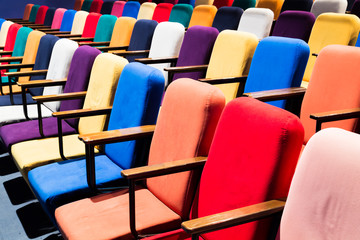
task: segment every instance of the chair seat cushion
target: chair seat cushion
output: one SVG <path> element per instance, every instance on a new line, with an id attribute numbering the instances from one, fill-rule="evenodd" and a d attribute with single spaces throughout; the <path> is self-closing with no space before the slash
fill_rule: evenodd
<path id="1" fill-rule="evenodd" d="M 19 143 L 15 144 L 11 147 L 11 153 L 15 162 L 17 165 L 24 178 L 27 180 L 27 173 L 32 169 L 44 165 L 62 160 L 59 153 L 58 140 L 57 136 L 52 138 L 49 138 L 33 140 Z M 78 134 L 74 134 L 72 135 L 63 136 L 64 149 L 64 153 L 67 158 L 77 158 L 85 155 L 85 146 L 83 142 L 78 139 Z"/>
<path id="2" fill-rule="evenodd" d="M 10 106 L 4 106 L 0 107 L 0 125 L 17 122 L 24 121 L 26 120 L 23 110 L 23 106 L 21 105 L 14 105 Z M 37 110 L 37 105 L 33 104 L 29 105 L 27 105 L 28 113 L 29 118 L 33 119 L 37 119 L 38 115 Z M 46 107 L 42 105 L 41 108 L 43 117 L 49 117 L 52 115 L 52 111 L 50 110 Z"/>
<path id="3" fill-rule="evenodd" d="M 10 100 L 10 96 L 8 95 L 3 95 L 5 96 L 0 96 L 0 106 L 6 106 L 13 105 Z M 13 95 L 14 105 L 21 105 L 22 103 L 22 98 L 21 94 L 15 94 Z M 37 103 L 32 99 L 32 95 L 28 93 L 27 92 L 26 97 L 27 103 L 32 104 Z"/>
<path id="4" fill-rule="evenodd" d="M 112 239 L 131 236 L 129 220 L 129 197 L 126 190 L 119 191 L 100 195 L 90 198 L 83 199 L 60 207 L 55 211 L 56 220 L 61 232 L 66 233 L 65 238 L 72 239 Z M 145 234 L 150 231 L 153 232 L 160 232 L 166 229 L 175 229 L 180 227 L 181 220 L 179 216 L 158 200 L 151 192 L 146 189 L 140 189 L 135 192 L 136 208 L 136 229 L 141 234 Z"/>
<path id="5" fill-rule="evenodd" d="M 56 208 L 66 203 L 74 201 L 82 198 L 89 197 L 91 193 L 87 183 L 86 166 L 86 159 L 81 158 L 60 162 L 54 163 L 39 167 L 32 170 L 28 173 L 29 182 L 37 198 L 50 216 L 54 217 L 54 212 Z M 128 182 L 123 179 L 121 182 L 122 177 L 121 174 L 122 169 L 108 158 L 106 155 L 99 155 L 95 157 L 96 182 L 98 187 L 117 186 L 120 184 L 124 185 Z"/>
<path id="6" fill-rule="evenodd" d="M 13 85 L 12 88 L 12 92 L 15 93 L 21 93 L 21 87 L 17 86 L 18 85 Z M 6 95 L 10 94 L 10 91 L 8 86 L 4 86 L 2 87 L 3 89 L 3 94 Z"/>
<path id="7" fill-rule="evenodd" d="M 0 135 L 4 144 L 8 148 L 12 145 L 21 142 L 34 139 L 42 138 L 39 131 L 39 125 L 38 120 L 33 120 L 11 124 L 0 127 Z M 45 137 L 50 137 L 57 136 L 58 132 L 57 119 L 52 117 L 43 119 L 43 132 Z M 62 131 L 64 135 L 68 134 L 72 134 L 76 133 L 76 130 L 64 121 L 62 121 Z M 16 132 L 18 134 L 13 134 Z"/>

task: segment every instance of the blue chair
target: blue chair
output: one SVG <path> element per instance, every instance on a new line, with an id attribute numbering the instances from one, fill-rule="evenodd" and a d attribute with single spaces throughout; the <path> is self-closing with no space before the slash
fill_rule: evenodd
<path id="1" fill-rule="evenodd" d="M 132 17 L 136 19 L 137 19 L 138 14 L 140 7 L 140 3 L 135 1 L 128 1 L 130 2 L 126 2 L 126 4 L 124 6 L 122 14 L 123 17 Z"/>
<path id="2" fill-rule="evenodd" d="M 309 46 L 303 40 L 290 38 L 271 36 L 273 37 L 268 37 L 259 42 L 254 54 L 251 64 L 244 91 L 246 93 L 268 90 L 279 89 L 293 87 L 300 87 L 309 55 Z M 286 103 L 283 99 L 278 101 L 267 102 L 280 108 L 284 108 Z"/>
<path id="3" fill-rule="evenodd" d="M 177 4 L 189 4 L 194 7 L 195 7 L 195 0 L 179 0 Z"/>
<path id="4" fill-rule="evenodd" d="M 69 32 L 71 31 L 74 18 L 77 11 L 73 10 L 68 10 L 64 12 L 63 18 L 61 23 L 60 30 L 58 31 L 65 32 Z"/>
<path id="5" fill-rule="evenodd" d="M 88 183 L 96 183 L 96 187 L 105 187 L 127 183 L 122 178 L 120 173 L 122 169 L 127 169 L 141 164 L 143 157 L 142 153 L 146 148 L 148 142 L 141 140 L 114 143 L 105 145 L 104 153 L 99 155 L 95 156 L 95 168 L 94 175 L 88 173 L 87 161 L 90 161 L 90 157 L 64 161 L 39 167 L 32 170 L 28 173 L 29 181 L 32 189 L 49 216 L 53 219 L 55 208 L 68 202 L 73 201 L 91 195 L 94 190 L 89 187 Z M 111 113 L 109 123 L 108 130 L 120 129 L 140 126 L 144 125 L 155 124 L 157 117 L 164 88 L 164 77 L 160 71 L 149 66 L 138 63 L 131 63 L 126 65 L 122 72 L 119 80 Z M 87 175 L 95 176 L 88 181 Z"/>

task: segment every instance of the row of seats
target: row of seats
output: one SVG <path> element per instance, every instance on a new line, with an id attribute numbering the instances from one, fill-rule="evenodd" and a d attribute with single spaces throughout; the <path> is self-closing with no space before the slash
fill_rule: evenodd
<path id="1" fill-rule="evenodd" d="M 37 121 L 29 121 L 1 126 L 0 133 L 21 172 L 48 214 L 57 224 L 64 237 L 71 239 L 106 239 L 151 234 L 173 230 L 173 232 L 155 236 L 149 239 L 164 239 L 179 235 L 189 238 L 180 228 L 180 224 L 184 219 L 195 218 L 286 196 L 301 148 L 315 132 L 315 121 L 309 118 L 310 114 L 347 108 L 358 107 L 358 97 L 359 78 L 356 72 L 356 65 L 360 55 L 359 48 L 343 46 L 328 46 L 322 50 L 317 58 L 308 89 L 294 89 L 281 95 L 304 96 L 299 122 L 296 116 L 278 108 L 250 98 L 240 98 L 230 101 L 224 109 L 224 104 L 228 101 L 218 87 L 188 79 L 179 79 L 170 84 L 166 91 L 159 116 L 158 112 L 165 84 L 165 76 L 157 69 L 138 63 L 129 63 L 123 58 L 85 46 L 79 46 L 75 41 L 33 31 L 39 38 L 35 64 L 46 60 L 40 53 L 47 50 L 48 61 L 47 80 L 18 82 L 23 89 L 37 87 L 45 83 L 52 88 L 57 83 L 66 84 L 62 95 L 35 97 L 41 108 L 53 100 L 85 98 L 82 111 L 74 111 L 75 107 L 62 101 L 60 108 L 62 112 L 52 113 L 53 117 Z M 164 22 L 155 27 L 170 33 L 172 41 L 178 37 L 184 43 L 186 36 L 202 30 L 211 34 L 213 45 L 204 81 L 218 83 L 235 80 L 242 82 L 246 79 L 245 92 L 254 91 L 246 89 L 251 83 L 262 84 L 288 79 L 287 85 L 300 84 L 310 52 L 306 43 L 300 40 L 274 37 L 266 38 L 259 42 L 255 35 L 238 31 L 225 30 L 219 33 L 215 28 L 196 26 L 186 31 L 180 24 Z M 268 224 L 261 222 L 200 236 L 205 239 L 226 239 L 236 235 L 247 236 L 267 235 Z M 69 202 L 91 196 L 107 187 L 126 185 L 125 178 L 131 179 L 129 190 L 122 190 L 89 198 L 65 205 Z M 149 142 L 141 139 L 153 135 L 148 162 L 150 170 L 146 168 L 125 170 L 120 176 L 120 170 L 142 164 Z M 324 146 L 324 140 L 332 136 L 343 135 L 351 139 L 355 135 L 341 130 L 326 130 L 319 146 Z M 357 128 L 357 120 L 347 120 L 342 125 L 327 123 L 325 127 L 334 126 L 353 131 Z M 17 133 L 23 128 L 37 134 L 14 142 L 4 140 L 26 135 Z M 272 91 L 272 96 L 267 97 L 259 93 L 252 93 L 247 95 L 264 101 L 279 99 Z M 108 132 L 97 133 L 105 127 L 105 117 L 87 117 L 96 114 L 109 114 Z M 135 182 L 148 177 L 157 177 L 146 180 L 146 185 L 138 185 L 135 189 Z M 209 155 L 208 159 L 197 158 L 179 162 L 175 160 Z M 82 87 L 75 88 L 75 79 L 83 79 Z M 340 92 L 347 96 L 346 101 L 339 101 L 340 96 L 333 98 Z M 161 176 L 166 174 L 195 169 L 191 172 Z M 129 142 L 132 130 L 136 132 L 134 141 Z M 276 201 L 279 212 L 285 203 Z M 358 148 L 358 143 L 350 145 L 353 152 Z M 68 120 L 75 117 L 81 119 L 78 123 Z M 256 190 L 248 199 L 249 188 Z M 156 122 L 156 126 L 137 127 Z M 106 143 L 104 149 L 93 147 Z M 9 77 L 21 77 L 17 72 Z M 200 171 L 205 164 L 199 184 Z M 343 85 L 336 84 L 341 77 Z M 272 89 L 283 88 L 287 86 L 276 86 Z M 8 109 L 1 116 L 13 111 Z M 248 72 L 247 78 L 240 78 Z M 67 76 L 67 81 L 60 81 Z M 39 154 L 41 148 L 46 150 Z"/>

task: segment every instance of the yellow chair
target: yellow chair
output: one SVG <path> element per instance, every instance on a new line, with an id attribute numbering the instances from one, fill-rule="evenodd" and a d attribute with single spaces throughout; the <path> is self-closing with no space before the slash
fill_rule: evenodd
<path id="1" fill-rule="evenodd" d="M 267 8 L 273 11 L 274 15 L 274 20 L 276 20 L 280 14 L 281 9 L 284 2 L 284 0 L 259 0 L 257 3 L 256 8 Z"/>
<path id="2" fill-rule="evenodd" d="M 27 181 L 27 172 L 36 167 L 57 161 L 61 161 L 63 157 L 70 158 L 75 158 L 85 155 L 85 145 L 78 138 L 79 134 L 93 133 L 102 131 L 105 126 L 107 118 L 105 114 L 109 113 L 112 103 L 118 80 L 123 68 L 128 63 L 127 59 L 107 53 L 103 53 L 96 58 L 92 69 L 89 84 L 84 103 L 83 109 L 54 113 L 53 116 L 62 117 L 67 116 L 70 114 L 75 117 L 84 116 L 91 116 L 80 118 L 78 126 L 78 134 L 55 137 L 28 141 L 15 144 L 11 147 L 11 153 L 15 162 L 23 176 Z M 103 115 L 95 116 L 95 113 L 99 114 L 102 110 Z M 76 95 L 80 93 L 72 93 Z"/>
<path id="3" fill-rule="evenodd" d="M 357 40 L 360 28 L 360 21 L 358 17 L 354 15 L 350 14 L 324 13 L 319 16 L 316 20 L 312 29 L 309 40 L 308 44 L 310 48 L 310 55 L 306 69 L 304 74 L 302 86 L 306 88 L 310 79 L 317 55 L 325 46 L 333 44 L 347 45 L 354 46 Z"/>
<path id="4" fill-rule="evenodd" d="M 146 2 L 142 3 L 139 10 L 137 19 L 147 19 L 151 20 L 155 9 L 157 5 L 156 3 L 152 2 Z"/>
<path id="5" fill-rule="evenodd" d="M 189 24 L 189 28 L 193 26 L 198 25 L 204 26 L 211 27 L 215 16 L 217 11 L 217 9 L 215 6 L 211 5 L 199 5 L 193 9 L 193 11 Z"/>

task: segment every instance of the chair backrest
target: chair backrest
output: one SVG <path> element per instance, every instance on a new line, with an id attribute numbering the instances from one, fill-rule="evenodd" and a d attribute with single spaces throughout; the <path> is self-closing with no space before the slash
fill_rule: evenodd
<path id="1" fill-rule="evenodd" d="M 280 13 L 284 0 L 259 0 L 256 6 L 258 8 L 266 8 L 271 10 L 274 14 L 274 20 L 278 20 L 277 19 Z"/>
<path id="2" fill-rule="evenodd" d="M 81 10 L 85 11 L 90 12 L 90 8 L 93 0 L 84 0 L 82 5 Z"/>
<path id="3" fill-rule="evenodd" d="M 304 130 L 298 117 L 284 110 L 250 98 L 241 97 L 229 102 L 226 106 L 222 114 L 217 127 L 207 161 L 204 167 L 199 184 L 198 191 L 192 209 L 190 218 L 202 217 L 274 199 L 286 197 L 287 195 L 302 145 Z M 235 236 L 240 239 L 265 239 L 271 230 L 271 222 L 266 220 L 253 222 L 214 232 L 200 235 L 203 240 L 222 239 L 231 239 Z"/>
<path id="4" fill-rule="evenodd" d="M 218 10 L 213 21 L 212 27 L 218 28 L 219 32 L 220 32 L 226 29 L 233 30 L 237 30 L 238 28 L 239 22 L 241 17 L 243 13 L 243 9 L 236 7 L 229 7 L 225 6 L 218 9 Z"/>
<path id="5" fill-rule="evenodd" d="M 211 27 L 197 26 L 193 26 L 186 31 L 183 42 L 181 47 L 176 65 L 177 67 L 182 66 L 187 66 L 207 64 L 209 63 L 210 57 L 214 44 L 219 32 L 216 28 Z M 190 72 L 188 73 L 175 73 L 172 80 L 175 80 L 181 78 L 186 78 L 197 79 L 205 77 L 205 72 Z"/>
<path id="6" fill-rule="evenodd" d="M 316 19 L 320 14 L 329 12 L 338 13 L 345 13 L 347 6 L 347 0 L 319 0 L 315 1 L 314 1 L 312 6 L 311 8 L 311 12 L 315 15 Z"/>
<path id="7" fill-rule="evenodd" d="M 158 24 L 156 21 L 152 20 L 147 20 L 143 19 L 136 21 L 136 22 L 134 26 L 129 45 L 128 50 L 128 51 L 145 50 L 149 50 L 151 45 L 152 40 L 155 29 Z M 134 55 L 126 56 L 126 58 L 129 62 L 133 62 L 136 58 L 140 58 L 147 57 L 147 54 L 137 54 L 139 55 Z"/>
<path id="8" fill-rule="evenodd" d="M 231 6 L 233 2 L 233 0 L 214 0 L 213 5 L 217 7 L 218 9 L 225 6 Z"/>
<path id="9" fill-rule="evenodd" d="M 280 14 L 278 19 L 275 24 L 274 28 L 272 32 L 272 36 L 277 36 L 295 38 L 301 39 L 308 43 L 311 31 L 315 21 L 315 17 L 312 13 L 303 11 L 294 11 L 288 10 Z"/>
<path id="10" fill-rule="evenodd" d="M 256 0 L 234 0 L 232 6 L 235 7 L 239 7 L 243 9 L 244 10 L 248 9 L 249 8 L 254 8 L 256 4 Z"/>
<path id="11" fill-rule="evenodd" d="M 113 107 L 109 120 L 108 130 L 112 130 L 147 125 L 155 124 L 157 119 L 159 109 L 164 89 L 164 77 L 160 71 L 144 64 L 134 62 L 126 65 L 124 68 L 119 80 L 114 100 Z M 146 145 L 144 141 L 131 141 L 112 144 L 107 144 L 105 147 L 105 153 L 109 158 L 123 169 L 127 169 L 138 165 L 144 161 L 143 157 L 140 153 L 145 150 Z"/>
<path id="12" fill-rule="evenodd" d="M 320 53 L 318 57 L 306 92 L 302 104 L 300 117 L 305 129 L 305 144 L 315 132 L 315 120 L 310 119 L 310 114 L 314 114 L 319 113 L 360 107 L 360 93 L 358 90 L 360 86 L 360 75 L 357 69 L 357 62 L 360 58 L 360 49 L 356 47 L 333 45 L 324 48 Z M 351 120 L 337 121 L 322 124 L 322 128 L 336 127 L 351 131 L 357 131 L 359 128 L 358 119 L 349 119 Z"/>
<path id="13" fill-rule="evenodd" d="M 117 16 L 118 17 L 122 16 L 123 9 L 126 2 L 124 1 L 115 1 L 113 5 L 112 12 L 111 10 L 111 15 Z"/>
<path id="14" fill-rule="evenodd" d="M 238 30 L 255 34 L 258 38 L 260 40 L 270 35 L 271 27 L 273 22 L 273 18 L 274 14 L 273 13 L 270 9 L 264 8 L 248 8 L 243 13 L 239 23 Z"/>
<path id="15" fill-rule="evenodd" d="M 289 193 L 282 216 L 279 235 L 281 239 L 305 239 L 309 238 L 326 239 L 357 239 L 360 235 L 359 229 L 354 224 L 359 221 L 360 200 L 359 195 L 360 190 L 358 184 L 360 167 L 358 159 L 360 152 L 360 139 L 359 135 L 339 129 L 333 128 L 323 130 L 313 136 L 305 148 L 301 156 L 292 181 Z M 337 222 L 341 222 L 340 226 L 333 228 Z"/>
<path id="16" fill-rule="evenodd" d="M 151 144 L 148 163 L 150 165 L 199 156 L 207 156 L 208 152 L 217 123 L 225 103 L 223 94 L 217 88 L 213 86 L 189 79 L 180 79 L 170 84 L 166 91 Z M 190 206 L 197 183 L 197 179 L 198 175 L 191 172 L 186 172 L 160 177 L 147 179 L 147 187 L 157 198 L 178 214 L 185 220 L 188 216 Z M 171 183 L 177 184 L 175 188 Z M 176 129 L 182 129 L 180 132 Z"/>
<path id="17" fill-rule="evenodd" d="M 149 2 L 145 2 L 141 4 L 138 14 L 137 19 L 152 19 L 154 12 L 155 9 L 157 5 L 155 4 L 157 3 Z"/>
<path id="18" fill-rule="evenodd" d="M 194 8 L 195 7 L 201 5 L 212 5 L 214 1 L 215 0 L 195 0 Z"/>
<path id="19" fill-rule="evenodd" d="M 33 5 L 31 9 L 31 11 L 29 17 L 29 22 L 34 23 L 36 18 L 37 13 L 40 7 L 40 5 Z"/>
<path id="20" fill-rule="evenodd" d="M 195 0 L 178 0 L 177 3 L 178 4 L 188 4 L 192 6 L 193 8 L 195 5 Z"/>
<path id="21" fill-rule="evenodd" d="M 10 21 L 7 21 L 3 22 L 3 23 L 1 27 L 0 36 L 0 47 L 4 47 L 6 42 L 8 31 L 11 25 L 14 24 L 14 23 Z"/>
<path id="22" fill-rule="evenodd" d="M 60 29 L 62 20 L 63 18 L 64 12 L 65 14 L 66 9 L 62 8 L 57 8 L 59 9 L 56 9 L 52 23 L 51 28 L 54 29 Z"/>
<path id="23" fill-rule="evenodd" d="M 189 4 L 177 4 L 175 5 L 174 5 L 171 11 L 169 18 L 169 22 L 176 22 L 180 23 L 185 26 L 183 27 L 188 27 L 191 17 L 193 11 L 193 7 Z"/>
<path id="24" fill-rule="evenodd" d="M 96 29 L 96 31 L 93 42 L 97 42 L 110 41 L 113 32 L 114 26 L 118 18 L 116 16 L 110 15 L 102 15 L 99 20 Z"/>
<path id="25" fill-rule="evenodd" d="M 89 13 L 85 11 L 77 11 L 74 17 L 73 24 L 71 30 L 71 34 L 82 34 L 83 32 L 86 20 Z"/>
<path id="26" fill-rule="evenodd" d="M 32 8 L 34 4 L 29 4 L 31 3 L 27 4 L 26 5 L 24 11 L 23 18 L 21 19 L 25 20 L 29 20 L 30 13 Z"/>
<path id="27" fill-rule="evenodd" d="M 169 19 L 169 18 L 173 4 L 169 3 L 159 3 L 156 7 L 153 14 L 152 20 L 154 20 L 160 23 L 164 21 L 168 21 Z"/>
<path id="28" fill-rule="evenodd" d="M 136 19 L 137 19 L 138 14 L 140 7 L 140 3 L 135 1 L 129 1 L 128 3 L 127 1 L 123 8 L 122 15 L 123 16 L 132 17 Z"/>
<path id="29" fill-rule="evenodd" d="M 77 11 L 80 11 L 83 3 L 85 1 L 83 0 L 75 0 L 73 9 Z"/>
<path id="30" fill-rule="evenodd" d="M 100 13 L 103 3 L 103 1 L 101 0 L 93 0 L 91 4 L 89 12 L 93 12 Z"/>
<path id="31" fill-rule="evenodd" d="M 212 26 L 213 21 L 217 11 L 217 9 L 215 6 L 211 5 L 199 5 L 194 8 L 193 11 L 189 24 L 189 27 L 196 26 L 194 25 L 208 26 Z"/>
<path id="32" fill-rule="evenodd" d="M 67 39 L 59 39 L 55 44 L 51 56 L 47 74 L 45 79 L 60 80 L 66 78 L 68 75 L 71 60 L 75 51 L 78 47 L 78 44 L 74 41 Z M 43 95 L 49 95 L 60 94 L 64 88 L 61 86 L 55 86 L 53 87 L 45 87 L 43 91 Z M 46 107 L 55 112 L 59 109 L 60 102 L 47 102 L 43 103 Z"/>
<path id="33" fill-rule="evenodd" d="M 281 11 L 281 12 L 289 10 L 304 11 L 310 12 L 313 2 L 312 0 L 285 0 L 282 6 Z"/>
<path id="34" fill-rule="evenodd" d="M 22 64 L 34 64 L 36 58 L 40 40 L 45 34 L 45 33 L 36 30 L 31 32 L 30 32 L 27 39 L 24 53 L 22 61 Z M 22 82 L 30 80 L 29 79 L 29 77 L 20 77 L 19 79 L 18 77 L 18 82 Z M 31 71 L 31 68 L 22 68 L 21 67 L 20 72 L 27 71 Z"/>
<path id="35" fill-rule="evenodd" d="M 29 33 L 33 31 L 34 30 L 28 27 L 23 27 L 18 30 L 18 31 L 15 42 L 12 55 L 14 57 L 19 56 L 23 56 L 24 54 L 26 44 Z"/>
<path id="36" fill-rule="evenodd" d="M 89 15 L 87 16 L 82 35 L 82 37 L 94 37 L 96 32 L 97 25 L 99 20 L 102 15 L 98 13 L 89 13 Z"/>
<path id="37" fill-rule="evenodd" d="M 254 34 L 230 30 L 223 30 L 218 36 L 215 42 L 211 56 L 206 74 L 206 78 L 212 78 L 239 77 L 248 74 L 252 57 L 258 42 L 258 40 Z M 235 98 L 237 94 L 239 83 L 233 83 L 229 84 L 225 84 L 217 85 L 225 95 L 227 102 Z"/>
<path id="38" fill-rule="evenodd" d="M 107 1 L 103 2 L 103 3 L 101 7 L 100 13 L 103 14 L 111 14 L 112 8 L 115 1 Z"/>
<path id="39" fill-rule="evenodd" d="M 312 29 L 308 43 L 310 48 L 310 54 L 307 66 L 305 72 L 303 81 L 309 82 L 316 58 L 317 57 L 311 54 L 319 54 L 320 50 L 326 46 L 332 44 L 349 45 L 354 46 L 356 42 L 359 32 L 360 26 L 360 22 L 359 18 L 353 15 L 349 14 L 324 13 L 317 18 Z"/>
<path id="40" fill-rule="evenodd" d="M 46 13 L 43 25 L 46 26 L 51 27 L 54 17 L 54 16 L 56 9 L 57 8 L 49 7 Z"/>
<path id="41" fill-rule="evenodd" d="M 170 57 L 179 55 L 180 48 L 184 38 L 185 30 L 184 26 L 182 24 L 173 22 L 163 22 L 158 24 L 154 32 L 148 57 L 151 58 Z M 163 71 L 164 67 L 170 67 L 170 63 L 161 63 L 159 64 L 152 64 L 150 65 L 162 71 L 165 77 L 165 86 L 168 82 L 168 74 Z"/>
<path id="42" fill-rule="evenodd" d="M 360 17 L 360 0 L 357 0 L 353 3 L 350 13 L 355 15 L 359 17 Z"/>
<path id="43" fill-rule="evenodd" d="M 4 47 L 4 51 L 13 51 L 17 34 L 20 28 L 22 28 L 22 25 L 14 23 L 9 27 L 7 36 L 6 41 Z"/>
<path id="44" fill-rule="evenodd" d="M 41 37 L 34 65 L 33 70 L 39 70 L 48 69 L 52 52 L 53 48 L 55 44 L 59 39 L 59 38 L 53 35 L 48 34 Z M 43 92 L 43 88 L 30 88 L 28 90 L 32 96 L 41 95 Z M 30 80 L 40 80 L 45 79 L 45 75 L 39 75 L 37 76 L 32 76 L 31 75 Z"/>
<path id="45" fill-rule="evenodd" d="M 46 13 L 49 7 L 44 5 L 42 6 L 40 6 L 37 13 L 35 20 L 35 24 L 43 24 L 45 19 Z"/>
<path id="46" fill-rule="evenodd" d="M 112 106 L 113 101 L 116 88 L 120 75 L 124 67 L 128 62 L 126 59 L 109 53 L 101 53 L 95 60 L 91 73 L 88 87 L 86 96 L 84 102 L 83 109 L 94 108 L 100 108 Z M 80 134 L 90 133 L 103 131 L 106 121 L 107 117 L 103 115 L 101 116 L 96 116 L 90 117 L 80 118 L 78 126 L 78 130 Z M 108 69 L 105 72 L 104 69 Z"/>
<path id="47" fill-rule="evenodd" d="M 129 45 L 133 30 L 134 26 L 137 20 L 131 17 L 121 17 L 119 18 L 118 18 L 114 26 L 109 46 L 111 47 L 116 46 L 127 46 Z"/>
<path id="48" fill-rule="evenodd" d="M 96 57 L 102 52 L 97 49 L 86 45 L 80 47 L 76 49 L 72 58 L 71 63 L 68 74 L 66 84 L 63 91 L 65 93 L 75 92 L 86 91 L 88 86 L 91 70 Z M 60 111 L 64 111 L 77 109 L 81 109 L 83 105 L 83 99 L 76 99 L 74 100 L 62 101 L 59 108 Z M 69 124 L 77 129 L 78 119 L 65 119 Z"/>
<path id="49" fill-rule="evenodd" d="M 73 22 L 76 12 L 75 10 L 66 10 L 64 14 L 62 20 L 60 28 L 60 31 L 71 31 L 73 23 Z"/>
<path id="50" fill-rule="evenodd" d="M 268 90 L 280 89 L 292 87 L 300 87 L 310 51 L 308 45 L 303 41 L 304 40 L 280 37 L 267 37 L 259 42 L 253 57 L 245 87 L 244 93 Z M 283 100 L 279 101 L 267 102 L 281 108 L 285 108 L 286 101 Z"/>

